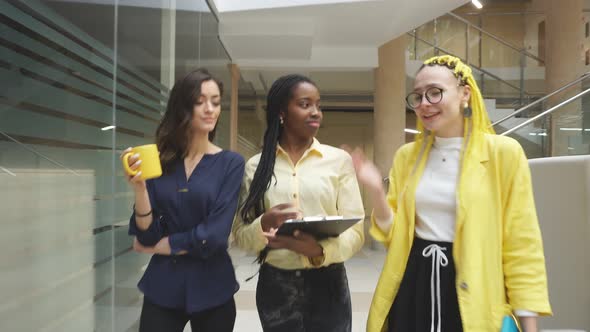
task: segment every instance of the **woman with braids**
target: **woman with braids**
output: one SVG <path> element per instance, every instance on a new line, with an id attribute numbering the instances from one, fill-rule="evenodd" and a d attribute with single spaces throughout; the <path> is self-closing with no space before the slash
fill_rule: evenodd
<path id="1" fill-rule="evenodd" d="M 145 294 L 139 325 L 139 332 L 159 331 L 181 332 L 189 320 L 193 331 L 232 332 L 236 314 L 234 295 L 238 288 L 232 263 L 227 251 L 228 238 L 237 207 L 239 191 L 244 171 L 244 159 L 236 153 L 222 149 L 212 143 L 220 111 L 222 84 L 202 68 L 190 73 L 176 83 L 171 91 L 166 112 L 156 132 L 156 138 L 164 175 L 159 178 L 143 182 L 139 175 L 127 177 L 135 192 L 135 203 L 129 226 L 129 234 L 135 236 L 134 250 L 153 255 L 138 287 Z M 130 156 L 129 162 L 135 170 L 141 162 L 136 156 Z"/>
<path id="2" fill-rule="evenodd" d="M 513 139 L 493 134 L 480 92 L 469 68 L 454 56 L 439 56 L 426 61 L 415 77 L 414 90 L 406 97 L 407 105 L 417 114 L 419 133 L 415 142 L 404 145 L 396 152 L 389 176 L 389 192 L 385 195 L 378 170 L 358 152 L 352 153 L 359 181 L 365 184 L 374 204 L 371 235 L 388 246 L 388 254 L 373 298 L 367 325 L 368 332 L 394 331 L 399 332 L 413 331 L 417 332 L 500 331 L 504 318 L 517 315 L 525 332 L 537 332 L 536 316 L 551 314 L 542 243 L 534 202 L 528 162 L 520 145 Z"/>
<path id="3" fill-rule="evenodd" d="M 259 253 L 260 268 L 256 294 L 257 308 L 264 331 L 299 331 L 338 332 L 351 330 L 351 304 L 347 278 L 343 262 L 360 250 L 364 241 L 362 220 L 337 237 L 319 240 L 308 234 L 297 232 L 292 236 L 275 235 L 276 230 L 285 220 L 304 216 L 337 215 L 348 217 L 364 217 L 364 211 L 351 157 L 345 151 L 319 143 L 315 138 L 322 120 L 319 90 L 309 78 L 299 75 L 286 75 L 274 82 L 268 93 L 266 112 L 267 125 L 261 154 L 254 156 L 247 162 L 240 200 L 240 210 L 234 223 L 233 232 L 238 246 L 248 251 Z"/>

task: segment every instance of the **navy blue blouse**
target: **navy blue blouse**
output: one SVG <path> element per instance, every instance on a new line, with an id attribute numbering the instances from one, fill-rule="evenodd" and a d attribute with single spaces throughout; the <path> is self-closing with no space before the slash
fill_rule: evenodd
<path id="1" fill-rule="evenodd" d="M 197 312 L 223 304 L 230 300 L 239 287 L 235 277 L 234 269 L 227 250 L 233 219 L 237 208 L 238 196 L 244 171 L 244 159 L 239 154 L 225 150 L 218 153 L 204 155 L 187 181 L 183 160 L 179 160 L 173 167 L 173 171 L 155 179 L 146 181 L 153 213 L 153 222 L 147 230 L 142 231 L 137 228 L 134 214 L 130 217 L 129 235 L 135 235 L 139 242 L 146 246 L 153 246 L 162 238 L 168 236 L 173 254 L 184 249 L 189 254 L 173 256 L 153 255 L 145 272 L 138 286 L 150 302 L 164 307 L 182 309 L 189 313 Z"/>

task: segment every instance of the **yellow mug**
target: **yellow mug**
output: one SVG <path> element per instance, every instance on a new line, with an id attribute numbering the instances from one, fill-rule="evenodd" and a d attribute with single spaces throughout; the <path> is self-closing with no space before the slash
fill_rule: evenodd
<path id="1" fill-rule="evenodd" d="M 142 172 L 140 177 L 144 180 L 160 177 L 162 173 L 158 149 L 156 144 L 150 144 L 134 147 L 133 147 L 131 151 L 125 154 L 122 159 L 123 166 L 127 174 L 134 176 L 140 171 Z M 142 161 L 137 170 L 131 170 L 129 163 L 128 158 L 135 154 L 139 154 L 139 159 Z"/>

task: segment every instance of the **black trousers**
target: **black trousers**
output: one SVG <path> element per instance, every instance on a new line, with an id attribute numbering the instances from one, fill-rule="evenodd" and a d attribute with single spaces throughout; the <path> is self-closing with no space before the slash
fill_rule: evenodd
<path id="1" fill-rule="evenodd" d="M 266 263 L 261 266 L 257 287 L 256 296 L 257 308 L 264 332 L 350 332 L 352 319 L 351 303 L 347 277 L 344 264 L 340 263 L 317 269 L 297 270 L 284 270 L 273 267 Z"/>
<path id="2" fill-rule="evenodd" d="M 441 332 L 463 332 L 455 283 L 456 275 L 452 252 L 452 243 L 446 242 L 436 242 L 415 238 L 401 285 L 390 311 L 388 320 L 389 332 L 430 332 L 433 327 L 435 332 L 440 324 Z"/>
<path id="3" fill-rule="evenodd" d="M 182 332 L 186 324 L 190 321 L 192 332 L 232 332 L 235 323 L 236 311 L 235 303 L 233 297 L 229 301 L 222 305 L 199 312 L 189 314 L 182 310 L 162 307 L 150 302 L 144 296 L 144 300 L 141 314 L 139 332 Z"/>

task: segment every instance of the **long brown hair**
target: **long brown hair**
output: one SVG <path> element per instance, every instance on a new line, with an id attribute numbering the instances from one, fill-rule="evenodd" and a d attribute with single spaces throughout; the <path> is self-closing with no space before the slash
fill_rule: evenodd
<path id="1" fill-rule="evenodd" d="M 191 140 L 191 127 L 194 106 L 198 101 L 201 94 L 201 87 L 203 82 L 210 81 L 214 81 L 219 88 L 221 96 L 223 93 L 223 84 L 206 70 L 201 68 L 188 73 L 185 77 L 177 81 L 171 90 L 167 105 L 166 111 L 156 131 L 156 142 L 160 155 L 160 159 L 164 173 L 168 173 L 173 163 L 179 159 L 184 158 L 188 151 L 188 145 Z M 213 141 L 217 126 L 210 132 L 208 136 L 209 141 Z"/>

